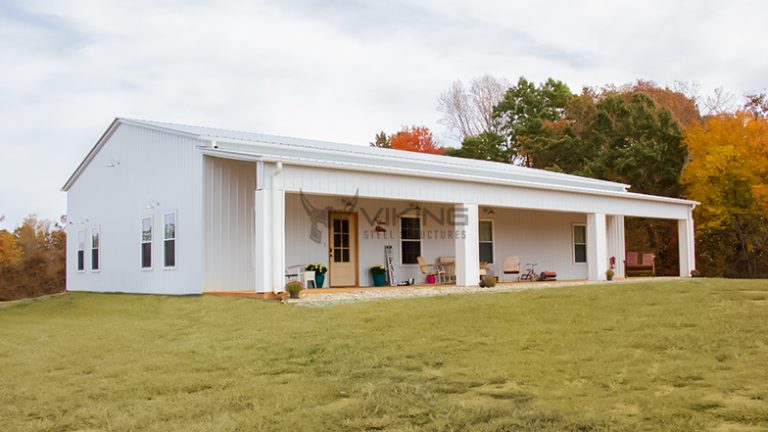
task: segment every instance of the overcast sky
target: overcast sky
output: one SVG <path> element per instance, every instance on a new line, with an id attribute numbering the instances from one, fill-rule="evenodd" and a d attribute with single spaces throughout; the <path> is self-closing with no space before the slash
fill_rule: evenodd
<path id="1" fill-rule="evenodd" d="M 27 213 L 54 219 L 66 212 L 65 194 L 59 189 L 115 116 L 120 116 L 236 129 L 366 145 L 378 130 L 392 132 L 404 125 L 426 125 L 446 141 L 436 108 L 437 96 L 456 79 L 466 80 L 487 73 L 512 80 L 522 75 L 538 82 L 552 76 L 579 90 L 582 86 L 623 83 L 642 78 L 669 85 L 677 80 L 699 83 L 703 94 L 721 85 L 738 95 L 768 87 L 768 56 L 764 45 L 768 38 L 768 2 L 642 1 L 578 1 L 533 2 L 452 0 L 394 1 L 234 1 L 208 2 L 197 0 L 68 1 L 0 0 L 0 214 L 8 217 L 0 228 L 13 229 Z"/>

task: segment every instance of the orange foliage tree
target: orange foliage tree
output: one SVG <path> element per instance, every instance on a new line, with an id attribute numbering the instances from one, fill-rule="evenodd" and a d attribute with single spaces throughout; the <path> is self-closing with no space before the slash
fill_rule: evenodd
<path id="1" fill-rule="evenodd" d="M 62 228 L 47 221 L 41 221 L 32 216 L 28 218 L 13 232 L 0 229 L 0 301 L 39 296 L 64 291 L 65 285 L 66 233 Z"/>
<path id="2" fill-rule="evenodd" d="M 445 149 L 437 144 L 433 137 L 431 132 L 427 127 L 421 126 L 414 126 L 409 128 L 405 127 L 400 131 L 391 137 L 391 148 L 394 149 L 416 152 L 434 154 L 444 154 Z"/>
<path id="3" fill-rule="evenodd" d="M 688 128 L 686 139 L 690 160 L 682 175 L 687 197 L 701 203 L 695 211 L 698 248 L 700 267 L 710 276 L 754 277 L 768 274 L 768 120 L 755 116 L 747 111 L 708 117 L 705 124 Z"/>

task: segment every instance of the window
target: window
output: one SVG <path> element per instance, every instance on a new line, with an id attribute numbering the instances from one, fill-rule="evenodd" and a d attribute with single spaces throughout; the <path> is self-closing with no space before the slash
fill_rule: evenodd
<path id="1" fill-rule="evenodd" d="M 78 238 L 77 261 L 77 271 L 84 271 L 84 266 L 85 266 L 84 262 L 85 244 L 85 231 L 78 231 Z"/>
<path id="2" fill-rule="evenodd" d="M 91 229 L 91 271 L 98 271 L 100 268 L 100 228 L 96 227 Z"/>
<path id="3" fill-rule="evenodd" d="M 586 229 L 584 225 L 573 225 L 573 236 L 574 258 L 574 263 L 586 263 L 587 261 Z"/>
<path id="4" fill-rule="evenodd" d="M 493 244 L 493 221 L 479 221 L 479 258 L 480 262 L 490 263 L 494 263 Z"/>
<path id="5" fill-rule="evenodd" d="M 164 216 L 164 267 L 168 268 L 172 268 L 176 266 L 176 213 L 169 213 Z"/>
<path id="6" fill-rule="evenodd" d="M 401 258 L 402 264 L 418 264 L 417 257 L 421 256 L 421 244 L 420 221 L 419 217 L 401 217 Z"/>
<path id="7" fill-rule="evenodd" d="M 142 218 L 141 247 L 141 268 L 146 269 L 150 269 L 152 266 L 152 241 L 153 235 L 152 231 L 153 219 L 151 216 Z"/>

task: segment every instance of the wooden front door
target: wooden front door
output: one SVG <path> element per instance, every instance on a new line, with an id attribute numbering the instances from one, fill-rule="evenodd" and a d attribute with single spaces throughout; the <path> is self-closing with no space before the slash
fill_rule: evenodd
<path id="1" fill-rule="evenodd" d="M 358 286 L 357 227 L 357 213 L 331 212 L 329 216 L 330 220 L 329 227 L 329 249 L 330 254 L 329 259 L 330 265 L 329 267 L 330 279 L 329 283 L 331 287 Z"/>

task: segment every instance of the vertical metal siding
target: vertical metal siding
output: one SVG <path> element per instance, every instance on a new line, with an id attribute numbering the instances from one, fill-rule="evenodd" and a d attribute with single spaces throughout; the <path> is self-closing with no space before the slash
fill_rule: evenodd
<path id="1" fill-rule="evenodd" d="M 76 242 L 70 241 L 67 246 L 67 289 L 88 291 L 181 294 L 201 293 L 202 267 L 202 157 L 195 146 L 200 143 L 195 140 L 133 126 L 121 125 L 70 189 L 67 196 L 69 220 L 75 224 L 68 225 L 68 234 L 74 239 L 78 230 L 87 230 L 98 225 L 102 232 L 100 272 L 91 272 L 89 264 L 84 272 L 76 272 Z M 177 212 L 177 261 L 175 269 L 163 269 L 163 214 Z M 140 255 L 141 217 L 153 216 L 153 269 L 145 270 L 140 269 Z M 146 208 L 151 201 L 159 203 L 155 208 Z M 112 161 L 119 162 L 117 167 L 106 167 Z"/>
<path id="2" fill-rule="evenodd" d="M 255 192 L 256 163 L 209 157 L 205 157 L 204 228 L 205 269 L 204 290 L 255 290 L 255 281 L 253 263 L 254 225 L 253 212 Z"/>

